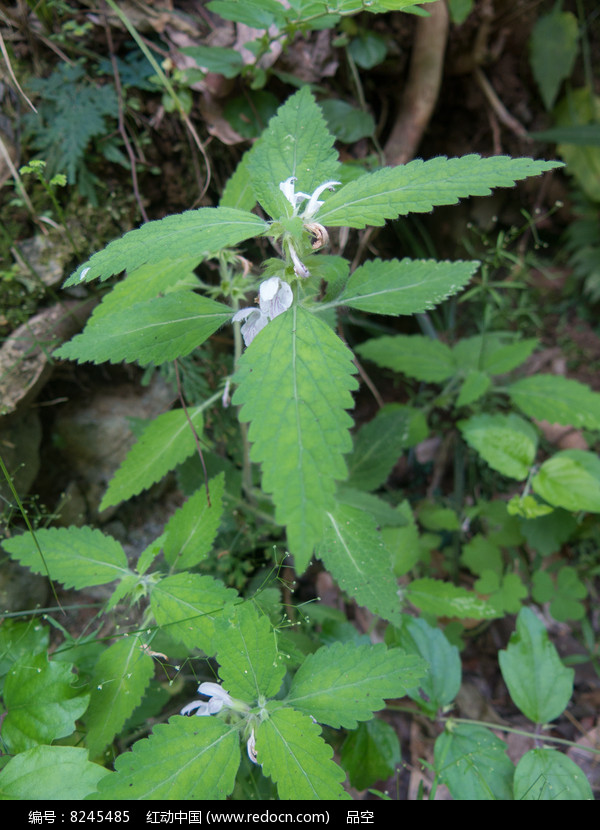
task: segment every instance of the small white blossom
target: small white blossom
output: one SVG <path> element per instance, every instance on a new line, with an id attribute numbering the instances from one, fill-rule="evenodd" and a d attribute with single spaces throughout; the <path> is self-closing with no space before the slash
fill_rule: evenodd
<path id="1" fill-rule="evenodd" d="M 290 253 L 294 266 L 294 270 L 295 274 L 299 277 L 306 278 L 310 276 L 310 273 L 307 267 L 303 264 L 298 255 L 292 243 L 290 241 L 288 244 Z"/>
<path id="2" fill-rule="evenodd" d="M 298 210 L 301 203 L 308 199 L 308 204 L 304 210 L 300 215 L 304 220 L 309 221 L 324 203 L 318 198 L 324 190 L 328 189 L 332 190 L 335 186 L 342 184 L 338 181 L 328 181 L 318 186 L 311 195 L 304 193 L 300 191 L 296 193 L 294 187 L 297 178 L 293 176 L 278 185 L 281 191 L 292 206 L 294 216 L 298 215 Z"/>
<path id="3" fill-rule="evenodd" d="M 293 299 L 293 293 L 289 284 L 275 276 L 261 283 L 259 290 L 259 308 L 243 308 L 236 312 L 232 319 L 234 321 L 245 321 L 241 331 L 246 347 L 250 345 L 255 336 L 266 326 L 268 322 L 281 314 L 291 306 Z"/>
<path id="4" fill-rule="evenodd" d="M 181 708 L 180 715 L 189 715 L 195 710 L 196 716 L 207 716 L 218 713 L 223 707 L 231 705 L 233 701 L 229 694 L 218 684 L 210 682 L 204 682 L 198 686 L 198 693 L 208 696 L 208 701 L 194 701 Z"/>
<path id="5" fill-rule="evenodd" d="M 252 762 L 256 764 L 257 762 L 256 743 L 255 738 L 254 731 L 253 728 L 247 742 L 247 752 L 249 757 Z"/>

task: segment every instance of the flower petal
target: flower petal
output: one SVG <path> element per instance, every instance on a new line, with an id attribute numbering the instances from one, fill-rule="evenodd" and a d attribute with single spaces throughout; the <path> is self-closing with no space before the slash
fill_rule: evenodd
<path id="1" fill-rule="evenodd" d="M 195 714 L 199 716 L 207 716 L 211 714 L 207 701 L 194 701 L 184 706 L 180 711 L 180 715 L 189 715 L 196 710 Z"/>
<path id="2" fill-rule="evenodd" d="M 323 201 L 319 201 L 318 198 L 323 191 L 327 189 L 331 190 L 336 186 L 342 183 L 338 181 L 328 181 L 316 188 L 312 195 L 310 196 L 309 201 L 302 215 L 305 220 L 310 220 L 318 210 L 324 203 Z"/>

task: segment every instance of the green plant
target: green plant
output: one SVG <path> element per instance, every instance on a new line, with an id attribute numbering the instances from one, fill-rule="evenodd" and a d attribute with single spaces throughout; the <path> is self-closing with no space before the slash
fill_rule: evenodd
<path id="1" fill-rule="evenodd" d="M 395 454 L 415 444 L 428 430 L 417 407 L 389 405 L 358 432 L 352 454 L 353 354 L 333 330 L 338 309 L 349 308 L 376 315 L 419 314 L 461 290 L 475 273 L 478 263 L 372 259 L 352 272 L 343 257 L 316 252 L 328 244 L 328 228 L 361 228 L 503 186 L 556 167 L 558 163 L 501 157 L 440 158 L 376 171 L 340 185 L 344 173 L 317 103 L 305 87 L 284 104 L 228 182 L 219 207 L 205 208 L 151 222 L 113 242 L 76 269 L 66 285 L 78 285 L 127 271 L 92 314 L 84 332 L 55 352 L 56 357 L 99 363 L 125 361 L 157 366 L 187 357 L 221 327 L 233 324 L 234 374 L 206 399 L 163 414 L 146 426 L 107 490 L 101 506 L 115 505 L 137 494 L 198 452 L 207 478 L 173 516 L 162 533 L 131 565 L 117 540 L 89 528 L 48 529 L 10 538 L 3 546 L 18 562 L 76 589 L 117 583 L 103 611 L 140 604 L 137 623 L 116 631 L 111 646 L 93 637 L 68 641 L 48 659 L 46 631 L 21 622 L 1 631 L 7 656 L 3 738 L 12 757 L 0 777 L 4 797 L 32 797 L 31 775 L 42 763 L 57 764 L 35 782 L 35 796 L 64 793 L 63 763 L 79 773 L 79 798 L 222 798 L 245 791 L 240 739 L 282 798 L 347 798 L 343 777 L 317 724 L 352 730 L 385 706 L 384 698 L 428 696 L 422 707 L 431 718 L 451 705 L 461 679 L 457 653 L 439 630 L 402 612 L 409 602 L 425 615 L 489 620 L 504 614 L 501 605 L 470 590 L 430 577 L 416 578 L 400 589 L 394 575 L 412 570 L 419 542 L 408 504 L 395 506 L 373 493 L 386 480 L 392 459 L 382 436 L 393 438 Z M 267 541 L 276 525 L 286 529 L 286 548 L 299 575 L 316 555 L 348 595 L 387 625 L 387 645 L 359 642 L 341 619 L 322 629 L 321 645 L 287 629 L 287 619 L 269 584 L 244 597 L 212 576 L 196 572 L 212 551 L 222 519 L 234 508 L 249 518 Z M 569 701 L 571 674 L 560 668 L 541 624 L 522 610 L 515 639 L 500 662 L 515 703 L 538 725 L 557 717 Z M 446 398 L 460 385 L 457 406 L 478 402 L 495 376 L 518 365 L 534 346 L 496 337 L 460 370 L 449 347 L 422 339 L 410 362 L 427 382 L 449 380 Z M 464 785 L 453 785 L 445 763 L 463 737 L 471 754 L 479 737 L 459 727 L 441 746 L 436 772 L 462 798 L 471 790 L 498 797 L 529 795 L 542 765 L 548 781 L 566 764 L 543 748 L 520 776 L 502 759 L 502 786 L 481 789 L 479 767 L 467 766 Z M 503 473 L 526 479 L 536 448 L 531 426 L 517 415 L 499 415 L 480 425 L 494 433 L 494 454 L 477 449 Z M 156 659 L 172 687 L 183 668 L 192 667 L 203 699 L 187 705 L 177 714 L 138 741 L 127 729 L 131 715 L 159 716 L 166 702 L 149 694 Z M 239 407 L 239 471 L 230 459 L 219 459 L 202 428 L 206 412 L 220 401 L 228 408 L 231 386 L 237 387 L 230 402 Z M 571 464 L 591 482 L 583 509 L 595 510 L 596 469 L 587 457 L 562 454 L 558 471 L 540 468 L 533 487 L 552 505 L 566 499 L 554 492 Z M 230 249 L 253 237 L 270 238 L 278 256 L 264 261 L 258 288 L 258 305 L 239 306 L 257 291 L 246 260 Z M 537 378 L 517 381 L 508 390 L 513 402 L 533 418 L 558 395 Z M 572 400 L 562 400 L 563 411 L 596 422 L 596 395 L 553 378 Z M 532 653 L 540 651 L 546 668 L 533 699 L 522 696 Z M 210 257 L 220 262 L 218 287 L 196 278 L 194 270 Z M 345 745 L 344 761 L 355 777 L 359 742 Z M 91 761 L 75 746 L 48 745 L 55 739 L 85 742 Z M 114 740 L 123 732 L 134 748 L 119 754 Z M 477 425 L 476 414 L 462 430 L 473 444 Z M 554 682 L 562 689 L 552 706 L 543 705 Z M 516 454 L 502 443 L 506 432 L 519 441 Z M 94 764 L 117 753 L 113 772 Z M 384 728 L 367 733 L 377 746 L 385 742 Z M 270 222 L 251 212 L 256 202 L 273 218 Z M 495 759 L 500 750 L 491 733 L 485 733 Z M 37 727 L 32 731 L 27 714 L 35 706 Z M 583 782 L 568 796 L 589 794 Z M 401 554 L 387 548 L 387 540 L 401 545 Z M 520 640 L 533 641 L 523 658 Z M 471 344 L 462 347 L 466 357 L 476 352 Z"/>

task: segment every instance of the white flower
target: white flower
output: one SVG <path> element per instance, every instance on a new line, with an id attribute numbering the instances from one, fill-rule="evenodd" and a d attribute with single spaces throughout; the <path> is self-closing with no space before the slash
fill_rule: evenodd
<path id="1" fill-rule="evenodd" d="M 257 762 L 256 743 L 255 738 L 254 731 L 253 728 L 247 742 L 247 752 L 249 757 L 252 762 L 256 764 Z"/>
<path id="2" fill-rule="evenodd" d="M 229 694 L 218 684 L 210 682 L 204 682 L 198 686 L 198 693 L 209 697 L 208 701 L 194 701 L 184 706 L 180 712 L 181 715 L 189 715 L 195 710 L 196 716 L 207 716 L 218 713 L 224 706 L 230 706 L 233 701 Z"/>
<path id="3" fill-rule="evenodd" d="M 296 193 L 294 187 L 297 178 L 293 176 L 278 185 L 281 191 L 292 206 L 293 210 L 293 216 L 298 215 L 298 210 L 301 203 L 308 199 L 308 204 L 300 216 L 305 220 L 309 221 L 324 203 L 318 199 L 322 192 L 327 189 L 331 190 L 336 186 L 342 184 L 338 181 L 328 181 L 318 186 L 311 195 L 301 192 Z"/>
<path id="4" fill-rule="evenodd" d="M 303 264 L 298 255 L 292 243 L 288 242 L 289 251 L 294 265 L 294 270 L 295 274 L 299 277 L 306 278 L 310 276 L 310 273 L 307 267 Z"/>
<path id="5" fill-rule="evenodd" d="M 261 283 L 259 290 L 259 308 L 242 308 L 234 314 L 232 321 L 245 321 L 241 331 L 246 347 L 250 345 L 255 336 L 266 326 L 268 322 L 281 314 L 291 306 L 293 299 L 293 293 L 289 284 L 275 276 Z"/>

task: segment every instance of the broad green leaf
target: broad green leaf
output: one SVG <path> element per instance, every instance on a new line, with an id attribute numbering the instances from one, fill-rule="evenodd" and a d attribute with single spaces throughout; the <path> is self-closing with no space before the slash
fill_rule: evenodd
<path id="1" fill-rule="evenodd" d="M 195 438 L 183 409 L 177 409 L 162 414 L 151 422 L 129 452 L 112 479 L 100 505 L 100 510 L 130 498 L 158 481 L 171 470 L 191 455 L 196 449 Z M 202 405 L 188 413 L 197 433 L 202 434 Z"/>
<path id="2" fill-rule="evenodd" d="M 502 553 L 500 547 L 481 534 L 477 534 L 463 545 L 460 561 L 474 573 L 480 575 L 485 571 L 491 571 L 499 575 L 502 573 L 503 569 Z"/>
<path id="3" fill-rule="evenodd" d="M 488 596 L 491 603 L 500 610 L 510 613 L 516 613 L 520 610 L 523 601 L 528 595 L 528 591 L 518 574 L 510 573 L 503 575 L 494 571 L 484 570 L 480 578 L 474 584 L 475 591 Z"/>
<path id="4" fill-rule="evenodd" d="M 428 666 L 428 673 L 418 681 L 418 685 L 408 690 L 408 695 L 433 716 L 440 709 L 452 703 L 459 691 L 462 677 L 462 668 L 458 648 L 450 643 L 442 631 L 429 625 L 424 619 L 403 615 L 401 627 L 393 629 L 393 642 L 409 654 L 421 657 Z M 425 700 L 420 693 L 419 688 L 426 694 Z"/>
<path id="5" fill-rule="evenodd" d="M 545 724 L 557 718 L 565 709 L 572 695 L 574 671 L 565 667 L 561 661 L 555 647 L 550 641 L 544 625 L 529 608 L 522 608 L 517 618 L 515 631 L 511 636 L 507 649 L 499 652 L 499 661 L 502 674 L 513 701 L 526 717 L 538 724 Z"/>
<path id="6" fill-rule="evenodd" d="M 333 145 L 334 140 L 328 131 L 323 116 L 308 87 L 305 86 L 287 100 L 270 121 L 267 129 L 246 157 L 246 164 L 256 198 L 269 215 L 276 219 L 291 216 L 292 208 L 278 186 L 292 176 L 296 177 L 295 190 L 310 194 L 320 185 L 327 181 L 336 179 L 339 163 Z"/>
<path id="7" fill-rule="evenodd" d="M 589 387 L 575 380 L 556 375 L 544 374 L 520 379 L 507 388 L 512 402 L 527 415 L 532 418 L 572 426 L 600 430 L 600 394 L 592 391 Z"/>
<path id="8" fill-rule="evenodd" d="M 459 394 L 456 400 L 456 407 L 462 407 L 473 403 L 481 398 L 491 385 L 491 379 L 487 373 L 479 370 L 469 370 L 461 386 Z"/>
<path id="9" fill-rule="evenodd" d="M 244 66 L 244 62 L 241 53 L 233 49 L 222 47 L 199 46 L 181 47 L 180 52 L 196 61 L 198 66 L 206 69 L 210 72 L 220 74 L 228 78 L 233 78 L 240 74 Z"/>
<path id="10" fill-rule="evenodd" d="M 32 619 L 26 623 L 5 618 L 0 627 L 0 678 L 4 677 L 15 662 L 21 657 L 27 654 L 36 654 L 47 651 L 49 643 L 49 631 L 47 627 L 40 624 L 37 620 Z"/>
<path id="11" fill-rule="evenodd" d="M 424 613 L 442 616 L 472 619 L 489 619 L 499 617 L 503 614 L 489 602 L 480 598 L 475 594 L 461 587 L 439 580 L 428 578 L 413 580 L 405 590 L 405 595 L 407 599 Z"/>
<path id="12" fill-rule="evenodd" d="M 68 588 L 80 589 L 97 585 L 107 584 L 131 574 L 125 553 L 120 543 L 111 537 L 105 535 L 99 530 L 86 527 L 71 527 L 67 528 L 36 529 L 35 535 L 52 579 L 59 581 Z M 46 568 L 33 539 L 30 533 L 25 533 L 5 540 L 1 543 L 10 556 L 35 573 L 46 575 Z"/>
<path id="13" fill-rule="evenodd" d="M 167 629 L 167 634 L 176 641 L 182 642 L 190 649 L 200 649 L 209 655 L 213 655 L 216 648 L 214 640 L 216 622 L 221 620 L 225 607 L 236 600 L 237 596 L 235 591 L 226 588 L 222 583 L 210 576 L 185 572 L 164 578 L 152 586 L 150 598 L 152 611 L 158 625 Z"/>
<path id="14" fill-rule="evenodd" d="M 458 25 L 462 24 L 467 19 L 473 8 L 474 0 L 449 0 L 448 5 L 452 22 Z"/>
<path id="15" fill-rule="evenodd" d="M 571 12 L 562 12 L 558 6 L 551 13 L 539 17 L 532 31 L 530 42 L 530 61 L 533 74 L 541 93 L 546 110 L 551 110 L 556 99 L 561 83 L 571 75 L 578 50 L 578 20 Z"/>
<path id="16" fill-rule="evenodd" d="M 514 776 L 514 797 L 518 800 L 552 801 L 563 800 L 591 801 L 594 797 L 589 783 L 579 766 L 568 757 L 554 749 L 548 748 L 532 749 L 521 757 L 517 765 Z"/>
<path id="17" fill-rule="evenodd" d="M 485 727 L 465 724 L 453 725 L 452 730 L 446 730 L 436 740 L 434 752 L 434 766 L 440 782 L 448 787 L 455 800 L 512 800 L 512 783 L 514 772 L 513 764 L 506 754 L 506 744 Z"/>
<path id="18" fill-rule="evenodd" d="M 341 762 L 344 768 L 348 773 L 351 785 L 359 790 L 363 790 L 381 780 L 385 780 L 395 773 L 396 766 L 402 762 L 399 739 L 395 729 L 386 722 L 377 717 L 365 723 L 359 723 L 357 728 L 348 734 L 341 750 Z"/>
<path id="19" fill-rule="evenodd" d="M 87 323 L 87 327 L 93 326 L 103 318 L 122 312 L 124 308 L 128 308 L 148 300 L 156 298 L 160 295 L 176 291 L 193 290 L 201 284 L 192 269 L 176 260 L 172 262 L 147 263 L 134 270 L 113 286 L 111 290 L 103 296 L 101 304 L 97 305 Z"/>
<path id="20" fill-rule="evenodd" d="M 269 776 L 277 785 L 280 800 L 344 800 L 351 799 L 340 784 L 345 778 L 345 772 L 332 761 L 333 749 L 322 739 L 320 727 L 306 715 L 288 708 L 279 708 L 269 713 L 269 718 L 261 722 L 256 733 L 256 747 L 258 763 L 262 765 L 264 774 Z"/>
<path id="21" fill-rule="evenodd" d="M 360 31 L 350 42 L 348 46 L 348 51 L 357 65 L 365 69 L 370 69 L 380 63 L 385 59 L 387 52 L 387 47 L 385 39 L 380 35 L 367 31 Z"/>
<path id="22" fill-rule="evenodd" d="M 353 272 L 344 291 L 334 303 L 373 313 L 389 315 L 401 314 L 406 315 L 423 312 L 434 307 L 445 299 L 461 290 L 469 281 L 479 266 L 477 261 L 464 262 L 460 261 L 452 262 L 429 260 L 413 260 L 406 258 L 402 260 L 369 260 Z"/>
<path id="23" fill-rule="evenodd" d="M 560 508 L 555 510 L 550 508 L 550 512 L 544 515 L 520 521 L 521 531 L 528 545 L 543 556 L 549 556 L 560 551 L 563 545 L 578 529 L 577 519 L 565 510 Z"/>
<path id="24" fill-rule="evenodd" d="M 105 649 L 96 663 L 90 683 L 91 695 L 90 704 L 85 717 L 87 732 L 86 742 L 92 758 L 98 756 L 120 730 L 140 702 L 154 672 L 154 664 L 152 658 L 144 651 L 142 639 L 136 634 L 124 637 Z"/>
<path id="25" fill-rule="evenodd" d="M 348 506 L 370 514 L 379 528 L 388 527 L 406 527 L 412 522 L 404 512 L 401 506 L 395 507 L 374 494 L 355 489 L 348 485 L 343 484 L 338 487 L 336 499 L 339 504 Z"/>
<path id="26" fill-rule="evenodd" d="M 217 659 L 220 665 L 219 673 L 223 686 L 232 697 L 241 699 L 249 703 L 256 701 L 261 694 L 266 698 L 273 697 L 279 692 L 286 670 L 284 656 L 278 649 L 276 635 L 267 616 L 259 612 L 250 601 L 231 608 L 229 613 L 223 616 L 216 627 L 215 636 Z"/>
<path id="27" fill-rule="evenodd" d="M 82 333 L 77 335 L 54 352 L 54 356 L 64 359 L 73 359 L 80 363 L 85 362 L 101 363 L 106 361 L 116 363 L 124 361 L 158 365 L 187 355 L 203 342 L 221 326 L 231 319 L 232 311 L 229 307 L 189 291 L 178 291 L 162 297 L 156 297 L 121 310 L 92 322 Z"/>
<path id="28" fill-rule="evenodd" d="M 110 773 L 103 766 L 89 762 L 86 749 L 67 746 L 48 746 L 42 745 L 31 748 L 10 759 L 0 774 L 0 799 L 25 801 L 34 800 L 48 801 L 53 800 L 75 801 L 82 800 L 88 795 L 95 792 L 99 781 Z"/>
<path id="29" fill-rule="evenodd" d="M 340 141 L 344 143 L 353 143 L 364 137 L 373 135 L 375 128 L 375 122 L 372 116 L 363 110 L 354 107 L 341 99 L 332 99 L 320 100 L 319 104 L 331 133 Z"/>
<path id="30" fill-rule="evenodd" d="M 276 24 L 278 28 L 282 28 L 285 24 L 284 8 L 281 3 L 276 0 L 213 0 L 207 5 L 211 11 L 225 19 L 244 24 L 254 29 L 268 29 L 272 24 Z"/>
<path id="31" fill-rule="evenodd" d="M 86 710 L 90 697 L 83 686 L 76 687 L 77 677 L 72 671 L 72 665 L 61 662 L 49 661 L 46 654 L 25 655 L 16 662 L 6 676 L 3 693 L 6 712 L 2 725 L 2 739 L 8 753 L 13 755 L 41 744 L 48 744 L 58 738 L 66 737 L 74 731 L 76 721 Z"/>
<path id="32" fill-rule="evenodd" d="M 226 183 L 220 201 L 220 206 L 236 208 L 250 211 L 254 208 L 256 201 L 247 168 L 247 154 L 243 155 L 234 172 Z"/>
<path id="33" fill-rule="evenodd" d="M 586 511 L 600 513 L 600 460 L 596 454 L 580 450 L 566 450 L 557 453 L 542 464 L 538 472 L 532 480 L 532 486 L 534 491 L 552 505 L 574 511 Z"/>
<path id="34" fill-rule="evenodd" d="M 327 513 L 322 541 L 317 545 L 316 554 L 323 562 L 342 590 L 359 605 L 364 606 L 376 615 L 390 621 L 399 621 L 400 607 L 397 584 L 392 571 L 391 558 L 376 527 L 375 520 L 369 514 L 355 508 L 341 504 L 333 511 Z"/>
<path id="35" fill-rule="evenodd" d="M 209 507 L 205 488 L 201 488 L 179 509 L 175 512 L 165 527 L 163 547 L 165 560 L 175 570 L 184 570 L 192 568 L 205 558 L 211 549 L 221 521 L 223 510 L 222 502 L 225 483 L 224 473 L 222 473 L 208 482 L 211 503 Z"/>
<path id="36" fill-rule="evenodd" d="M 349 473 L 348 486 L 366 490 L 374 490 L 385 482 L 403 452 L 426 438 L 428 433 L 427 424 L 423 413 L 419 410 L 399 404 L 387 404 L 380 409 L 372 420 L 361 427 L 356 436 L 354 451 L 348 460 Z"/>
<path id="37" fill-rule="evenodd" d="M 150 738 L 134 743 L 132 750 L 120 755 L 115 761 L 115 772 L 99 781 L 97 800 L 223 800 L 232 792 L 240 761 L 239 726 L 226 724 L 223 720 L 211 717 L 190 717 L 174 716 L 165 724 L 156 725 Z"/>
<path id="38" fill-rule="evenodd" d="M 507 415 L 497 413 L 475 415 L 467 420 L 459 421 L 458 425 L 466 442 L 495 470 L 506 476 L 519 480 L 526 479 L 534 461 L 537 449 L 537 432 L 533 426 L 514 413 Z"/>
<path id="39" fill-rule="evenodd" d="M 164 262 L 166 266 L 176 260 L 186 264 L 191 269 L 195 268 L 201 260 L 223 248 L 234 246 L 246 239 L 263 234 L 268 227 L 267 223 L 252 213 L 228 207 L 208 207 L 182 213 L 147 223 L 112 242 L 104 249 L 94 254 L 89 260 L 78 267 L 65 283 L 65 287 L 93 280 L 98 277 L 104 280 L 125 270 L 130 272 L 148 262 Z"/>
<path id="40" fill-rule="evenodd" d="M 423 660 L 413 655 L 408 655 L 399 649 L 388 649 L 382 644 L 357 646 L 353 643 L 336 643 L 322 648 L 308 656 L 294 677 L 285 704 L 314 717 L 318 721 L 333 727 L 355 728 L 358 721 L 369 720 L 374 712 L 385 707 L 384 698 L 396 698 L 404 696 L 410 688 L 416 686 L 425 673 L 427 667 Z"/>
<path id="41" fill-rule="evenodd" d="M 539 341 L 535 338 L 515 341 L 513 333 L 503 332 L 490 332 L 485 334 L 462 339 L 454 345 L 452 350 L 456 364 L 463 369 L 482 370 L 489 375 L 505 374 L 523 363 L 531 354 L 537 346 Z"/>
<path id="42" fill-rule="evenodd" d="M 450 347 L 438 340 L 434 340 L 420 335 L 395 335 L 374 338 L 357 347 L 356 351 L 364 358 L 375 362 L 377 365 L 397 371 L 422 381 L 439 383 L 453 376 L 457 370 Z"/>
<path id="43" fill-rule="evenodd" d="M 574 177 L 586 196 L 594 202 L 600 201 L 600 149 L 595 141 L 592 145 L 561 143 L 556 149 L 567 165 L 566 171 Z M 590 124 L 598 125 L 600 114 L 600 97 L 588 85 L 577 89 L 570 88 L 554 110 L 554 119 L 557 127 L 569 127 L 586 126 Z"/>
<path id="44" fill-rule="evenodd" d="M 290 310 L 278 316 L 261 331 L 240 359 L 235 379 L 238 385 L 232 403 L 242 405 L 239 416 L 242 422 L 250 421 L 249 438 L 252 443 L 251 459 L 262 464 L 264 492 L 273 494 L 277 522 L 286 526 L 289 548 L 295 559 L 295 567 L 299 574 L 306 569 L 315 546 L 322 536 L 325 513 L 334 507 L 335 480 L 345 479 L 347 472 L 343 454 L 351 449 L 351 440 L 347 429 L 353 422 L 344 410 L 354 406 L 350 391 L 356 387 L 352 354 L 326 324 L 302 308 L 294 305 Z"/>
<path id="45" fill-rule="evenodd" d="M 482 158 L 474 153 L 458 158 L 438 157 L 425 162 L 419 159 L 393 168 L 385 168 L 367 175 L 338 189 L 325 203 L 316 214 L 315 221 L 327 226 L 348 226 L 361 229 L 368 225 L 383 225 L 385 220 L 415 212 L 430 212 L 434 206 L 454 204 L 464 197 L 489 195 L 493 187 L 512 187 L 516 181 L 562 166 L 561 162 L 536 161 L 528 158 L 515 159 L 505 156 Z"/>

